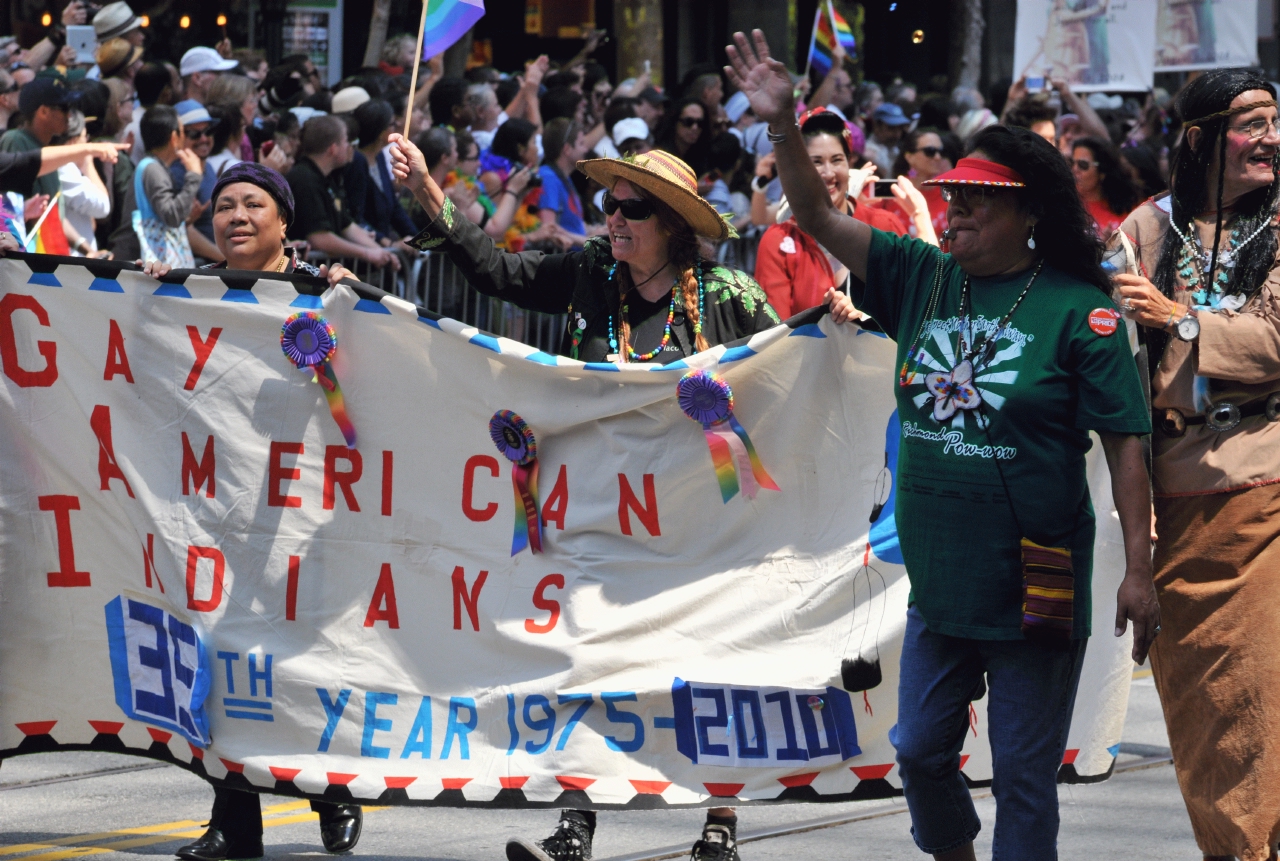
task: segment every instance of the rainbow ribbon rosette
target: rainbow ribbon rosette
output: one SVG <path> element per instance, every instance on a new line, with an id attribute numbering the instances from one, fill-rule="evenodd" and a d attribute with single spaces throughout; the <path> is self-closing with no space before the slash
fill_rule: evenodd
<path id="1" fill-rule="evenodd" d="M 330 364 L 337 347 L 337 338 L 335 329 L 324 317 L 312 311 L 304 311 L 290 316 L 282 325 L 281 342 L 282 352 L 300 369 L 308 368 L 313 371 L 313 379 L 320 384 L 331 412 L 349 448 L 356 444 L 356 431 L 347 413 L 344 397 L 336 376 Z"/>
<path id="2" fill-rule="evenodd" d="M 501 454 L 512 462 L 512 478 L 516 511 L 511 555 L 514 556 L 528 546 L 533 554 L 542 552 L 542 540 L 537 483 L 538 476 L 537 445 L 533 432 L 519 415 L 509 410 L 500 410 L 494 414 L 489 423 L 490 437 Z"/>
<path id="3" fill-rule="evenodd" d="M 730 386 L 721 375 L 704 370 L 694 370 L 683 376 L 677 386 L 678 403 L 685 414 L 702 425 L 724 502 L 728 502 L 741 489 L 745 498 L 754 499 L 760 488 L 780 490 L 763 465 L 746 431 L 733 415 L 734 398 Z"/>

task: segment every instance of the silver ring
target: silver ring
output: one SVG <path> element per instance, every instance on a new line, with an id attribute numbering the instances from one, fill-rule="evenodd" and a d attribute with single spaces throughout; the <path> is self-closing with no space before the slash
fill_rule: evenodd
<path id="1" fill-rule="evenodd" d="M 1126 312 L 1130 312 L 1134 310 L 1132 303 L 1127 297 L 1126 299 L 1122 300 L 1121 307 L 1122 311 Z"/>

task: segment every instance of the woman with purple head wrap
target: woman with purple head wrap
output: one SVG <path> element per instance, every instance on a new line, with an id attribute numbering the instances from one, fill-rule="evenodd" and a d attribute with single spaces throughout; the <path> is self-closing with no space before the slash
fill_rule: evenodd
<path id="1" fill-rule="evenodd" d="M 294 199 L 285 177 L 272 168 L 254 162 L 242 162 L 225 169 L 212 191 L 214 241 L 226 260 L 209 267 L 254 271 L 296 272 L 325 278 L 335 285 L 343 278 L 355 278 L 346 268 L 338 264 L 326 265 L 317 268 L 305 262 L 294 248 L 284 246 L 286 232 L 295 215 Z M 159 263 L 148 263 L 143 270 L 154 278 L 168 274 L 169 266 Z"/>

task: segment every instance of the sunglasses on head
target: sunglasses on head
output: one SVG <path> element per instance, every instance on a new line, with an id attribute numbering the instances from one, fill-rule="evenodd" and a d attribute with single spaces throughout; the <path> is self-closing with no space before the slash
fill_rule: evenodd
<path id="1" fill-rule="evenodd" d="M 915 152 L 923 153 L 926 157 L 931 159 L 939 157 L 943 155 L 943 151 L 940 147 L 927 146 L 923 147 L 919 147 Z"/>
<path id="2" fill-rule="evenodd" d="M 690 117 L 681 117 L 678 122 L 686 128 L 703 127 L 704 121 L 702 118 Z"/>
<path id="3" fill-rule="evenodd" d="M 617 199 L 610 193 L 606 193 L 603 200 L 602 207 L 605 214 L 611 216 L 620 210 L 623 217 L 629 221 L 644 221 L 651 217 L 654 211 L 651 202 L 642 198 Z"/>
<path id="4" fill-rule="evenodd" d="M 1082 159 L 1073 160 L 1074 167 L 1083 172 L 1087 172 L 1092 168 L 1096 167 L 1098 163 L 1094 161 Z"/>

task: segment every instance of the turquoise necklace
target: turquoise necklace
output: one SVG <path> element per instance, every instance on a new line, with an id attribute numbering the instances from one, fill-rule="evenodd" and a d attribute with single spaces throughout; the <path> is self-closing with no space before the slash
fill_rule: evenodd
<path id="1" fill-rule="evenodd" d="M 1212 259 L 1211 253 L 1204 248 L 1200 240 L 1193 221 L 1188 224 L 1187 233 L 1183 233 L 1171 218 L 1169 224 L 1181 241 L 1177 263 L 1177 272 L 1187 286 L 1196 305 L 1201 308 L 1236 310 L 1244 304 L 1246 297 L 1238 293 L 1227 293 L 1240 252 L 1271 224 L 1266 220 L 1248 237 L 1241 242 L 1238 230 L 1233 228 L 1228 234 L 1226 248 L 1219 251 L 1217 263 L 1218 267 L 1211 284 L 1206 284 Z"/>
<path id="2" fill-rule="evenodd" d="M 657 356 L 670 342 L 672 324 L 674 319 L 680 288 L 680 277 L 678 274 L 673 285 L 671 302 L 662 338 L 658 346 L 652 351 L 642 354 L 636 352 L 630 344 L 625 345 L 627 356 L 630 362 L 646 362 Z M 694 327 L 694 344 L 702 331 L 702 323 L 705 305 L 705 295 L 701 265 L 700 261 L 693 264 L 697 282 L 699 315 Z M 609 314 L 608 319 L 608 340 L 610 352 L 615 355 L 619 355 L 619 346 L 615 331 L 614 314 Z M 618 265 L 615 261 L 608 274 L 608 283 L 614 283 Z M 628 305 L 623 304 L 620 309 L 620 316 L 626 316 L 629 310 Z"/>

